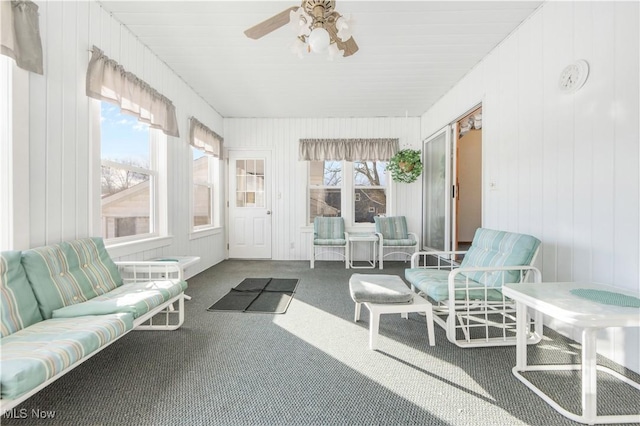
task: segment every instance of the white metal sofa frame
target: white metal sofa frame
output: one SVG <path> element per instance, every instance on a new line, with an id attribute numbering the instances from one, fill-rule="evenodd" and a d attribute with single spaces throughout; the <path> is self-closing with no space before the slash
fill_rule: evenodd
<path id="1" fill-rule="evenodd" d="M 70 365 L 65 369 L 36 387 L 14 399 L 0 399 L 0 416 L 17 406 L 75 368 L 118 340 L 133 330 L 176 330 L 184 323 L 184 293 L 181 293 L 134 320 L 132 329 L 124 333 L 107 344 L 99 348 Z M 173 279 L 183 280 L 183 271 L 177 264 L 169 262 L 147 261 L 124 261 L 122 262 L 114 262 L 122 275 L 123 283 L 133 283 L 160 279 L 164 280 Z M 153 324 L 153 317 L 164 312 L 164 324 Z M 177 322 L 173 323 L 170 318 L 171 314 L 178 315 Z M 178 309 L 173 308 L 178 301 Z"/>
<path id="2" fill-rule="evenodd" d="M 450 271 L 447 280 L 449 298 L 433 303 L 434 322 L 444 329 L 448 340 L 460 347 L 479 347 L 508 346 L 516 344 L 516 307 L 514 302 L 499 292 L 501 298 L 490 301 L 489 292 L 496 292 L 504 283 L 504 272 L 500 287 L 481 287 L 467 276 L 459 274 L 479 272 L 485 274 L 500 272 L 517 271 L 520 277 L 519 282 L 541 282 L 541 272 L 533 266 L 539 250 L 538 246 L 529 265 L 513 266 L 458 267 L 451 259 L 456 255 L 466 254 L 468 251 L 441 251 L 419 252 L 412 255 L 411 268 L 418 268 Z M 537 344 L 543 336 L 543 315 L 536 310 L 533 319 L 528 318 L 530 332 L 527 337 L 527 344 Z M 436 260 L 435 265 L 427 266 L 429 256 Z M 483 332 L 482 337 L 473 337 L 474 330 Z M 499 330 L 498 335 L 490 337 L 491 330 Z M 477 298 L 478 290 L 485 296 L 481 299 Z M 417 291 L 416 287 L 411 283 L 412 290 Z M 419 292 L 422 296 L 427 297 L 423 292 Z M 531 332 L 531 324 L 535 328 Z"/>

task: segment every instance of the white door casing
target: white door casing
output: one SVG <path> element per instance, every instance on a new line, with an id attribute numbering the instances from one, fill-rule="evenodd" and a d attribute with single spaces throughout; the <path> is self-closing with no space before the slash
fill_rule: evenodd
<path id="1" fill-rule="evenodd" d="M 271 238 L 271 200 L 270 151 L 238 150 L 229 150 L 229 159 L 229 258 L 252 259 L 271 259 L 272 255 Z"/>

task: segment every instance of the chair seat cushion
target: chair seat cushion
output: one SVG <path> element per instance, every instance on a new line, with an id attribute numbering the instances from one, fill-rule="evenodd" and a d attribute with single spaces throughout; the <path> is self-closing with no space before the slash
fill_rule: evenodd
<path id="1" fill-rule="evenodd" d="M 51 319 L 34 324 L 0 340 L 0 359 L 2 367 L 0 371 L 0 394 L 3 399 L 14 399 L 40 385 L 74 364 L 81 359 L 126 333 L 133 328 L 133 317 L 129 314 L 117 314 L 113 315 L 87 316 L 81 318 L 63 319 Z"/>
<path id="2" fill-rule="evenodd" d="M 314 239 L 314 245 L 331 246 L 345 246 L 346 244 L 346 239 Z"/>
<path id="3" fill-rule="evenodd" d="M 117 313 L 130 313 L 136 318 L 140 317 L 158 306 L 183 292 L 187 287 L 186 281 L 175 282 L 167 279 L 166 281 L 155 281 L 125 284 L 108 293 L 94 298 L 88 301 L 58 309 L 53 312 L 53 318 L 65 318 L 89 315 L 99 315 Z"/>
<path id="4" fill-rule="evenodd" d="M 448 278 L 450 271 L 446 270 L 429 269 L 421 268 L 410 268 L 405 270 L 405 277 L 414 287 L 423 292 L 436 302 L 440 302 L 449 299 Z M 482 289 L 469 291 L 469 299 L 474 300 L 485 300 L 485 294 L 484 285 L 470 280 L 469 287 L 477 287 Z M 502 300 L 502 294 L 499 290 L 491 288 L 487 290 L 486 300 L 497 301 Z M 466 288 L 466 278 L 461 274 L 456 274 L 455 283 L 456 288 Z M 457 301 L 466 299 L 465 295 L 466 290 L 456 291 L 455 297 Z"/>
<path id="5" fill-rule="evenodd" d="M 361 274 L 353 274 L 349 281 L 350 292 L 352 300 L 357 303 L 408 303 L 412 301 L 414 293 L 407 286 L 400 277 L 391 275 Z"/>
<path id="6" fill-rule="evenodd" d="M 383 246 L 414 246 L 418 243 L 413 239 L 411 238 L 403 239 L 385 239 L 387 238 L 383 239 Z"/>

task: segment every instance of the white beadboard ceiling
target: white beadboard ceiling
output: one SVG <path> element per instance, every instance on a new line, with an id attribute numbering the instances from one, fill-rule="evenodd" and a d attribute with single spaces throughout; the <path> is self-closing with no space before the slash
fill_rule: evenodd
<path id="1" fill-rule="evenodd" d="M 541 1 L 336 1 L 336 10 L 344 15 L 349 14 L 355 20 L 354 37 L 360 49 L 355 55 L 330 61 L 323 56 L 313 55 L 300 59 L 289 50 L 296 37 L 287 25 L 258 40 L 248 39 L 242 31 L 292 6 L 299 5 L 299 1 L 237 1 L 101 1 L 102 6 L 133 33 L 224 117 L 367 117 L 420 116 L 522 22 L 540 6 Z"/>

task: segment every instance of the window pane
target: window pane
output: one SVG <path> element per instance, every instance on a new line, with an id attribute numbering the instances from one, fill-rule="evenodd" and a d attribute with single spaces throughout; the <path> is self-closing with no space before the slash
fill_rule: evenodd
<path id="1" fill-rule="evenodd" d="M 310 186 L 340 186 L 342 176 L 341 172 L 342 164 L 340 161 L 310 161 Z"/>
<path id="2" fill-rule="evenodd" d="M 208 156 L 198 149 L 192 148 L 193 156 L 193 180 L 196 182 L 209 182 L 209 178 L 210 174 L 209 170 L 210 164 L 210 160 Z"/>
<path id="3" fill-rule="evenodd" d="M 354 162 L 354 180 L 355 186 L 386 186 L 386 171 L 387 162 Z"/>
<path id="4" fill-rule="evenodd" d="M 310 212 L 309 223 L 313 223 L 315 217 L 320 216 L 327 216 L 338 217 L 341 213 L 341 193 L 340 189 L 310 189 Z"/>
<path id="5" fill-rule="evenodd" d="M 194 209 L 193 226 L 198 227 L 196 226 L 212 225 L 211 214 L 212 196 L 210 186 L 202 185 L 194 184 Z"/>
<path id="6" fill-rule="evenodd" d="M 101 102 L 101 156 L 102 160 L 108 160 L 144 168 L 149 168 L 150 164 L 149 126 L 144 123 L 138 122 L 136 118 L 126 114 L 122 114 L 118 107 L 106 102 Z"/>
<path id="7" fill-rule="evenodd" d="M 374 223 L 374 216 L 386 214 L 386 162 L 354 162 L 354 223 Z"/>
<path id="8" fill-rule="evenodd" d="M 385 189 L 375 188 L 376 189 L 358 188 L 355 192 L 354 213 L 355 217 L 354 219 L 356 223 L 374 223 L 374 216 L 386 214 L 386 196 Z"/>
<path id="9" fill-rule="evenodd" d="M 105 239 L 144 234 L 152 232 L 150 223 L 151 211 L 151 175 L 113 167 L 102 166 L 102 221 L 103 235 Z"/>

